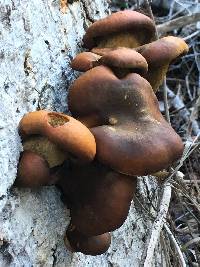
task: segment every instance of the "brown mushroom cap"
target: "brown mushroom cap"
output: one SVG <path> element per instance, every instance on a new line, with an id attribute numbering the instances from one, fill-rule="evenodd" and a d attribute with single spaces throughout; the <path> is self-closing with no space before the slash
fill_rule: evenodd
<path id="1" fill-rule="evenodd" d="M 71 223 L 77 231 L 79 231 L 86 236 L 96 236 L 116 229 L 120 227 L 127 217 L 131 201 L 136 188 L 136 181 L 135 177 L 131 177 L 117 173 L 97 162 L 93 162 L 86 166 L 82 166 L 78 168 L 75 165 L 67 174 L 67 179 L 64 177 L 58 181 L 58 184 L 61 188 L 66 199 L 68 199 L 71 219 Z"/>
<path id="2" fill-rule="evenodd" d="M 129 10 L 120 11 L 113 14 L 103 19 L 97 21 L 90 26 L 87 30 L 85 35 L 83 39 L 85 48 L 91 49 L 96 46 L 103 47 L 128 47 L 132 48 L 150 42 L 154 38 L 155 32 L 155 27 L 153 21 L 148 17 L 138 12 Z M 117 40 L 116 39 L 116 35 L 118 35 Z"/>
<path id="3" fill-rule="evenodd" d="M 153 173 L 168 167 L 182 155 L 183 149 L 183 145 L 180 138 L 169 124 L 165 121 L 160 112 L 157 99 L 149 83 L 139 75 L 134 73 L 128 74 L 124 79 L 118 79 L 109 68 L 103 66 L 99 66 L 90 70 L 79 77 L 70 88 L 69 97 L 69 107 L 73 115 L 77 116 L 84 123 L 81 118 L 85 118 L 96 115 L 99 121 L 104 121 L 100 126 L 92 125 L 87 125 L 91 130 L 95 137 L 97 145 L 97 159 L 117 171 L 129 175 L 145 175 Z"/>
<path id="4" fill-rule="evenodd" d="M 81 161 L 85 162 L 93 160 L 96 152 L 96 146 L 94 138 L 90 131 L 80 122 L 76 120 L 69 116 L 60 113 L 41 110 L 42 111 L 37 111 L 26 114 L 22 119 L 19 126 L 19 131 L 21 135 L 24 139 L 31 135 L 35 134 L 47 137 L 50 141 L 58 146 L 62 151 L 70 153 Z"/>
<path id="5" fill-rule="evenodd" d="M 110 245 L 111 241 L 111 237 L 109 233 L 105 233 L 101 235 L 89 237 L 84 236 L 84 235 L 70 227 L 67 230 L 65 238 L 65 243 L 67 248 L 68 248 L 73 252 L 81 252 L 87 255 L 91 255 L 94 256 L 99 255 L 105 253 L 108 249 Z"/>
<path id="6" fill-rule="evenodd" d="M 143 56 L 132 49 L 128 48 L 118 48 L 103 55 L 98 61 L 101 64 L 109 67 L 113 70 L 119 69 L 118 73 L 125 71 L 125 73 L 129 72 L 142 73 L 142 74 L 146 73 L 148 69 L 148 65 L 144 57 Z"/>
<path id="7" fill-rule="evenodd" d="M 166 75 L 169 65 L 171 62 L 187 53 L 188 51 L 188 47 L 184 40 L 180 38 L 172 36 L 168 36 L 148 44 L 144 45 L 140 47 L 136 48 L 136 51 L 142 54 L 142 55 L 146 60 L 148 64 L 149 68 L 148 73 L 144 76 L 150 83 L 154 91 L 157 91 L 159 86 L 162 84 L 164 76 Z"/>
<path id="8" fill-rule="evenodd" d="M 72 67 L 77 70 L 80 71 L 87 71 L 90 69 L 99 65 L 103 65 L 108 66 L 113 70 L 118 77 L 122 77 L 126 75 L 130 72 L 142 73 L 143 74 L 147 72 L 148 68 L 147 62 L 143 56 L 132 49 L 128 48 L 119 48 L 112 51 L 110 51 L 101 57 L 102 56 L 97 56 L 97 55 L 90 52 L 85 52 L 77 55 L 77 56 L 72 62 Z"/>
<path id="9" fill-rule="evenodd" d="M 29 187 L 34 188 L 51 183 L 49 166 L 47 162 L 44 158 L 37 154 L 30 151 L 23 151 L 21 157 L 18 167 L 18 171 L 17 176 L 15 183 L 16 186 L 23 187 Z"/>
<path id="10" fill-rule="evenodd" d="M 180 38 L 172 36 L 168 36 L 151 43 L 146 44 L 142 46 L 140 46 L 134 49 L 143 56 L 146 60 L 148 64 L 148 72 L 141 75 L 149 81 L 155 93 L 163 81 L 163 79 L 166 74 L 168 70 L 169 65 L 175 60 L 186 54 L 188 51 L 188 47 L 184 40 Z M 104 56 L 119 49 L 120 48 L 100 48 L 96 47 L 92 49 L 92 52 L 100 56 Z"/>
<path id="11" fill-rule="evenodd" d="M 72 60 L 71 65 L 71 67 L 75 70 L 79 71 L 83 71 L 84 72 L 94 67 L 95 66 L 94 64 L 98 61 L 101 56 L 98 55 L 91 52 L 83 52 L 79 54 Z"/>

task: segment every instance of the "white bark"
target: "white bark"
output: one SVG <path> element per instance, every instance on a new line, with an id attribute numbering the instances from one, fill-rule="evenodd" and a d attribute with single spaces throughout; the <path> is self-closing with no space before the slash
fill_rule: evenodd
<path id="1" fill-rule="evenodd" d="M 92 266 L 98 267 L 107 266 L 139 266 L 146 241 L 150 232 L 152 223 L 146 213 L 139 204 L 132 206 L 126 222 L 121 228 L 113 233 L 112 245 L 107 253 L 96 257 L 86 256 L 80 253 L 71 253 L 65 249 L 63 239 L 64 232 L 70 221 L 69 210 L 61 203 L 59 191 L 54 187 L 45 187 L 38 190 L 18 189 L 12 187 L 16 174 L 19 155 L 22 148 L 20 139 L 17 130 L 17 126 L 19 121 L 25 113 L 35 110 L 37 107 L 66 112 L 67 108 L 67 89 L 70 83 L 76 76 L 69 66 L 70 59 L 81 49 L 81 41 L 85 29 L 90 22 L 104 16 L 108 13 L 106 1 L 102 0 L 89 0 L 75 1 L 67 7 L 65 15 L 60 9 L 60 0 L 0 0 L 0 7 L 0 213 L 0 266 L 71 266 Z M 151 193 L 147 178 L 139 178 L 138 198 L 144 207 L 151 213 L 151 202 L 148 197 Z M 151 187 L 155 188 L 157 183 L 152 183 L 153 179 L 151 177 Z M 157 263 L 159 267 L 158 257 L 156 258 Z"/>

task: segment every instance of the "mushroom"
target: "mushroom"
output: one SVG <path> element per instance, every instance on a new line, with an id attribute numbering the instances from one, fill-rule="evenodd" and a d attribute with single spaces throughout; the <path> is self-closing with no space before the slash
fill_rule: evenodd
<path id="1" fill-rule="evenodd" d="M 146 44 L 142 46 L 136 47 L 134 50 L 141 54 L 146 60 L 148 64 L 148 71 L 141 75 L 149 81 L 155 93 L 163 81 L 163 79 L 167 72 L 170 64 L 175 60 L 186 54 L 188 51 L 188 47 L 184 40 L 180 38 L 172 36 L 167 36 L 151 43 Z M 96 54 L 100 57 L 106 56 L 112 52 L 116 51 L 120 48 L 93 48 L 90 53 Z"/>
<path id="2" fill-rule="evenodd" d="M 101 65 L 109 66 L 118 77 L 122 77 L 126 75 L 130 72 L 134 72 L 143 74 L 147 72 L 148 68 L 147 62 L 143 56 L 132 49 L 128 48 L 119 48 L 112 51 L 110 51 L 101 57 L 99 56 L 95 60 L 95 54 L 90 52 L 85 52 L 78 54 L 72 62 L 72 66 L 75 70 L 82 71 L 86 71 L 96 66 Z"/>
<path id="3" fill-rule="evenodd" d="M 20 122 L 19 127 L 19 132 L 22 137 L 25 151 L 33 152 L 28 154 L 26 153 L 22 155 L 22 163 L 19 164 L 18 175 L 16 183 L 17 185 L 19 179 L 21 185 L 23 180 L 28 179 L 24 182 L 24 186 L 35 186 L 35 184 L 44 185 L 47 178 L 41 178 L 41 184 L 33 180 L 31 184 L 31 177 L 35 177 L 36 171 L 33 170 L 33 174 L 23 170 L 30 170 L 34 167 L 29 166 L 28 159 L 34 158 L 36 162 L 33 164 L 40 166 L 45 163 L 45 168 L 49 167 L 51 169 L 54 167 L 59 166 L 68 158 L 76 159 L 79 163 L 86 163 L 92 161 L 96 152 L 96 144 L 93 136 L 89 130 L 80 122 L 67 115 L 60 113 L 41 110 L 39 111 L 31 112 L 25 115 Z M 52 175 L 49 179 L 48 184 L 55 180 Z M 27 175 L 25 178 L 25 172 Z"/>
<path id="4" fill-rule="evenodd" d="M 83 38 L 84 46 L 89 49 L 97 46 L 99 48 L 108 48 L 125 47 L 134 48 L 150 42 L 152 41 L 155 35 L 155 26 L 153 21 L 148 17 L 138 12 L 130 10 L 124 10 L 126 11 L 121 11 L 114 13 L 107 17 L 97 21 L 90 26 L 87 30 Z"/>
<path id="5" fill-rule="evenodd" d="M 93 136 L 91 133 L 82 123 L 71 117 L 61 113 L 42 110 L 39 111 L 31 112 L 24 116 L 21 121 L 19 127 L 19 132 L 23 139 L 31 135 L 38 135 L 46 137 L 49 141 L 55 144 L 63 151 L 71 154 L 75 157 L 81 161 L 86 162 L 92 161 L 95 155 L 96 149 L 95 141 Z"/>
<path id="6" fill-rule="evenodd" d="M 97 65 L 98 60 L 102 57 L 94 53 L 90 52 L 83 52 L 81 53 L 80 53 L 72 60 L 71 65 L 72 68 L 78 71 L 82 71 L 84 72 L 92 68 Z"/>
<path id="7" fill-rule="evenodd" d="M 48 185 L 50 182 L 50 170 L 48 162 L 42 157 L 39 155 L 30 151 L 24 151 L 21 156 L 18 167 L 18 171 L 17 178 L 15 182 L 15 185 L 21 187 L 33 187 L 31 188 L 38 187 L 44 185 Z"/>
<path id="8" fill-rule="evenodd" d="M 136 178 L 127 176 L 116 172 L 96 161 L 84 166 L 71 166 L 66 175 L 65 170 L 62 170 L 63 174 L 57 183 L 61 189 L 65 198 L 67 199 L 67 205 L 70 209 L 71 223 L 74 226 L 75 230 L 79 232 L 86 237 L 90 237 L 100 235 L 116 229 L 120 227 L 126 219 L 133 196 L 136 189 Z"/>
<path id="9" fill-rule="evenodd" d="M 70 251 L 75 252 L 81 252 L 87 255 L 91 255 L 94 256 L 99 255 L 105 253 L 108 249 L 110 245 L 111 241 L 111 237 L 109 233 L 105 233 L 100 235 L 95 236 L 87 237 L 80 233 L 79 231 L 75 230 L 73 226 L 68 227 L 64 240 L 66 246 Z"/>
<path id="10" fill-rule="evenodd" d="M 160 112 L 157 99 L 149 83 L 139 75 L 135 73 L 129 74 L 120 80 L 108 67 L 102 66 L 98 66 L 88 71 L 79 77 L 72 85 L 69 92 L 69 107 L 72 114 L 88 127 L 94 135 L 97 146 L 97 151 L 96 158 L 102 163 L 121 173 L 129 175 L 145 175 L 157 172 L 169 166 L 181 157 L 183 150 L 183 144 L 180 138 L 169 124 L 165 120 Z M 89 119 L 91 117 L 95 119 Z"/>
<path id="11" fill-rule="evenodd" d="M 171 63 L 171 62 L 184 55 L 188 52 L 188 47 L 184 40 L 180 38 L 172 36 L 167 36 L 151 43 L 146 44 L 137 48 L 136 49 L 137 52 L 141 53 L 148 63 L 149 69 L 148 71 L 143 77 L 147 79 L 151 85 L 155 93 L 157 91 L 159 87 L 162 83 L 165 76 L 168 70 L 168 68 Z"/>
<path id="12" fill-rule="evenodd" d="M 93 52 L 85 52 L 78 55 L 71 64 L 72 68 L 87 72 L 79 77 L 70 88 L 69 97 L 69 106 L 71 111 L 81 122 L 61 113 L 47 111 L 43 110 L 30 113 L 24 116 L 20 123 L 19 132 L 23 140 L 24 151 L 21 155 L 16 182 L 16 186 L 29 187 L 37 187 L 41 185 L 57 184 L 62 190 L 65 203 L 70 209 L 71 223 L 66 232 L 65 239 L 66 246 L 72 251 L 81 252 L 88 255 L 98 255 L 106 252 L 110 245 L 111 239 L 109 232 L 119 228 L 127 218 L 131 202 L 136 190 L 136 175 L 145 175 L 155 173 L 159 176 L 161 170 L 169 166 L 180 157 L 183 151 L 183 145 L 181 139 L 164 119 L 159 111 L 158 102 L 151 86 L 156 91 L 162 80 L 171 61 L 187 52 L 187 46 L 180 38 L 169 37 L 144 45 L 152 41 L 155 35 L 155 26 L 153 21 L 148 17 L 138 12 L 126 10 L 113 14 L 106 18 L 94 23 L 87 31 L 84 37 L 84 45 Z M 148 64 L 150 68 L 147 74 Z M 78 162 L 82 164 L 73 164 Z"/>

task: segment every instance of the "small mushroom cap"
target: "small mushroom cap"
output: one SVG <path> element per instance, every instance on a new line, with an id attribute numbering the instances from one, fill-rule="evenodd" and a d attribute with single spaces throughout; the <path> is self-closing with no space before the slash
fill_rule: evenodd
<path id="1" fill-rule="evenodd" d="M 134 35 L 138 34 L 138 33 L 142 32 L 141 38 L 142 45 L 152 40 L 155 34 L 155 27 L 153 21 L 148 17 L 138 12 L 129 10 L 124 11 L 120 11 L 113 14 L 103 19 L 97 21 L 90 26 L 87 30 L 85 35 L 83 39 L 85 47 L 91 49 L 97 45 L 100 39 L 105 38 L 113 34 L 120 33 L 129 32 Z"/>
<path id="2" fill-rule="evenodd" d="M 136 189 L 136 178 L 120 174 L 108 168 L 97 162 L 93 162 L 85 166 L 78 167 L 76 166 L 71 168 L 67 175 L 67 179 L 64 177 L 58 181 L 58 184 L 62 190 L 64 195 L 69 201 L 70 209 L 71 223 L 75 226 L 77 231 L 79 231 L 86 236 L 90 236 L 99 235 L 116 229 L 120 227 L 126 219 L 133 196 Z"/>
<path id="3" fill-rule="evenodd" d="M 148 65 L 144 57 L 143 56 L 132 49 L 126 48 L 119 48 L 108 52 L 104 55 L 102 57 L 90 52 L 85 52 L 78 55 L 77 56 L 72 62 L 72 68 L 73 68 L 79 71 L 87 71 L 99 65 L 104 65 L 109 67 L 116 73 L 120 75 L 125 75 L 129 72 L 144 73 L 146 73 L 148 69 Z"/>
<path id="4" fill-rule="evenodd" d="M 138 53 L 132 49 L 128 48 L 119 48 L 105 54 L 105 55 L 100 58 L 98 62 L 103 65 L 105 65 L 111 68 L 112 70 L 112 67 L 115 67 L 123 69 L 129 69 L 134 70 L 130 72 L 133 72 L 137 73 L 138 72 L 143 73 L 147 72 L 148 68 L 148 65 L 145 58 Z"/>
<path id="5" fill-rule="evenodd" d="M 101 56 L 98 55 L 91 52 L 83 52 L 79 54 L 72 60 L 71 65 L 71 67 L 75 70 L 79 71 L 84 72 L 94 67 L 94 64 L 98 61 Z"/>
<path id="6" fill-rule="evenodd" d="M 149 68 L 148 72 L 144 75 L 142 76 L 145 78 L 149 81 L 155 93 L 157 91 L 160 85 L 161 85 L 166 74 L 170 63 L 188 52 L 188 47 L 186 43 L 181 38 L 170 36 L 168 36 L 153 42 L 137 48 L 136 50 L 144 56 L 147 61 Z"/>
<path id="7" fill-rule="evenodd" d="M 67 248 L 68 248 L 73 252 L 82 252 L 83 254 L 95 256 L 98 255 L 105 253 L 108 249 L 110 245 L 111 241 L 111 237 L 109 233 L 105 233 L 101 235 L 89 237 L 84 236 L 84 235 L 72 228 L 68 228 L 67 233 L 66 231 L 65 242 Z M 69 248 L 70 244 L 71 248 Z"/>
<path id="8" fill-rule="evenodd" d="M 45 125 L 44 122 L 46 118 L 46 116 L 48 112 L 45 110 L 41 110 L 39 111 L 31 112 L 25 115 L 21 120 L 19 124 L 19 133 L 20 135 L 23 139 L 30 135 L 39 134 L 41 135 L 43 133 Z"/>
<path id="9" fill-rule="evenodd" d="M 148 65 L 156 67 L 158 67 L 162 66 L 166 64 L 169 64 L 176 59 L 184 55 L 188 52 L 188 46 L 183 39 L 177 37 L 171 36 L 167 36 L 151 43 L 146 44 L 140 47 L 136 48 L 136 51 L 142 55 L 147 61 Z"/>
<path id="10" fill-rule="evenodd" d="M 141 112 L 144 108 L 147 113 L 155 112 L 152 115 L 160 117 L 157 119 L 163 119 L 163 118 L 157 106 L 155 111 L 155 105 L 154 100 L 156 101 L 156 105 L 158 104 L 155 96 L 149 83 L 139 75 L 134 73 L 128 75 L 122 79 L 118 79 L 111 69 L 105 66 L 98 66 L 88 71 L 75 80 L 71 86 L 69 92 L 69 108 L 73 115 L 80 118 L 96 114 L 103 120 L 104 124 L 109 124 L 110 118 L 115 117 L 121 117 L 120 120 L 123 124 L 122 118 L 128 118 L 133 116 L 138 118 L 144 116 L 144 112 Z M 148 101 L 145 95 L 146 94 L 153 99 Z M 141 100 L 144 99 L 145 103 Z"/>
<path id="11" fill-rule="evenodd" d="M 161 170 L 168 167 L 182 156 L 183 148 L 183 144 L 180 138 L 173 129 L 164 119 L 159 110 L 158 102 L 154 93 L 149 83 L 139 75 L 134 73 L 128 74 L 124 79 L 118 79 L 110 69 L 103 66 L 99 66 L 90 70 L 78 78 L 70 88 L 69 97 L 69 106 L 72 113 L 76 116 L 84 123 L 85 118 L 91 114 L 95 114 L 100 118 L 95 121 L 103 121 L 100 126 L 88 125 L 86 126 L 95 128 L 90 128 L 95 137 L 97 148 L 96 158 L 116 171 L 129 175 L 147 175 Z"/>
<path id="12" fill-rule="evenodd" d="M 65 152 L 71 153 L 74 157 L 84 162 L 90 161 L 94 158 L 96 151 L 96 146 L 94 138 L 90 131 L 80 122 L 73 118 L 62 113 L 52 112 L 42 110 L 40 111 L 30 112 L 23 117 L 20 123 L 19 128 L 19 132 L 22 136 L 23 139 L 31 135 L 35 134 L 47 137 L 50 141 L 54 143 L 61 149 Z"/>
<path id="13" fill-rule="evenodd" d="M 40 186 L 47 185 L 51 183 L 49 166 L 47 162 L 44 158 L 37 154 L 30 151 L 24 151 L 21 156 L 18 167 L 18 171 L 17 176 L 15 183 L 15 185 L 21 187 L 25 187 L 36 188 Z"/>

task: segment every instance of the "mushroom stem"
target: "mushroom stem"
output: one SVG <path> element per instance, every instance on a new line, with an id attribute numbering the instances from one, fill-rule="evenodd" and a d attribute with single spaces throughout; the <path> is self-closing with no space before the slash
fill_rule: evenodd
<path id="1" fill-rule="evenodd" d="M 48 138 L 46 137 L 41 136 L 37 135 L 33 135 L 29 137 L 23 142 L 23 145 L 24 151 L 31 151 L 36 153 L 42 156 L 48 163 L 50 168 L 60 165 L 67 159 L 68 155 L 58 148 L 55 144 L 48 140 Z"/>
<path id="2" fill-rule="evenodd" d="M 189 48 L 188 47 L 184 40 L 180 38 L 172 36 L 169 36 L 162 38 L 153 42 L 146 44 L 140 47 L 136 48 L 136 51 L 140 53 L 146 60 L 148 64 L 149 68 L 147 73 L 144 76 L 150 83 L 155 93 L 157 91 L 159 87 L 163 82 L 165 76 L 168 70 L 168 68 L 171 62 L 182 56 L 187 53 Z"/>
<path id="3" fill-rule="evenodd" d="M 98 41 L 98 43 L 97 47 L 100 48 L 113 48 L 122 47 L 135 48 L 141 45 L 142 41 L 141 40 L 141 34 L 138 33 L 134 35 L 133 34 L 129 32 L 127 32 L 123 33 L 113 34 L 113 35 L 102 38 Z"/>

